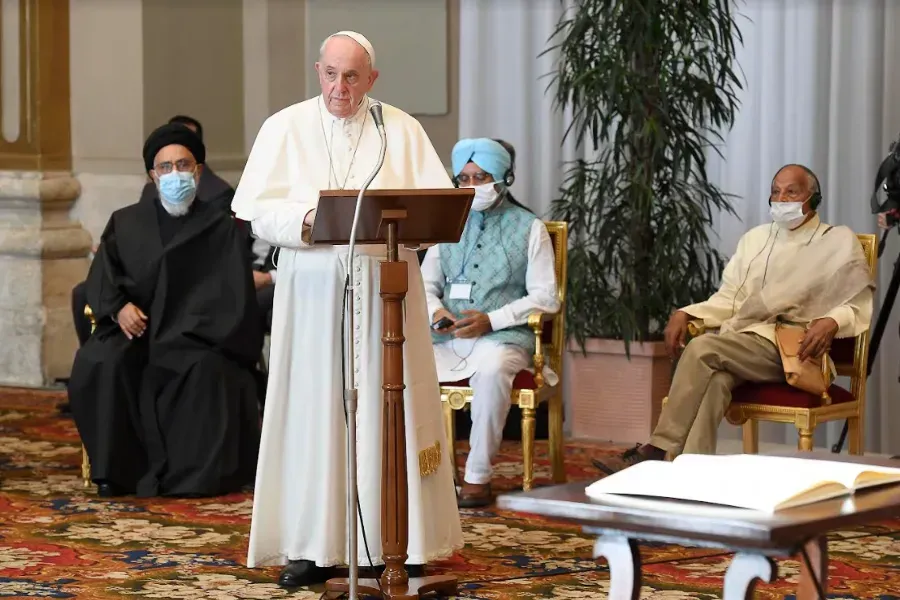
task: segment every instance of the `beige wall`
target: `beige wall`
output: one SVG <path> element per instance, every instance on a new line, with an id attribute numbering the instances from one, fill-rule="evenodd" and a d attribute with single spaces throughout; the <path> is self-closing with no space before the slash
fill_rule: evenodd
<path id="1" fill-rule="evenodd" d="M 428 134 L 435 148 L 446 165 L 450 166 L 450 154 L 453 146 L 459 137 L 459 43 L 460 39 L 459 14 L 459 0 L 448 0 L 448 18 L 447 22 L 448 30 L 447 73 L 448 81 L 448 113 L 443 115 L 418 116 L 419 120 Z"/>
<path id="2" fill-rule="evenodd" d="M 189 115 L 202 122 L 207 150 L 207 159 L 212 167 L 221 170 L 241 169 L 245 160 L 244 127 L 243 0 L 144 0 L 142 14 L 143 50 L 143 123 L 145 136 L 176 113 Z"/>
<path id="3" fill-rule="evenodd" d="M 141 163 L 139 156 L 144 139 L 143 117 L 142 18 L 142 0 L 70 0 L 71 125 L 72 133 L 73 168 L 75 172 L 122 174 L 140 173 Z"/>

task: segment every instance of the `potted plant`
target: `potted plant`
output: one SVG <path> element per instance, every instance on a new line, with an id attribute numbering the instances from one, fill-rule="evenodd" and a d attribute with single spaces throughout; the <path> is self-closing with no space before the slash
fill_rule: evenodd
<path id="1" fill-rule="evenodd" d="M 567 165 L 566 177 L 552 208 L 553 218 L 568 221 L 571 244 L 568 255 L 567 328 L 571 340 L 566 372 L 574 436 L 623 442 L 645 441 L 654 426 L 670 383 L 671 365 L 660 342 L 671 310 L 705 299 L 715 291 L 725 261 L 709 239 L 713 216 L 719 211 L 733 212 L 729 196 L 708 180 L 707 157 L 732 125 L 739 105 L 737 94 L 742 87 L 735 68 L 736 45 L 742 42 L 730 0 L 569 0 L 572 6 L 560 19 L 547 49 L 558 53 L 558 64 L 550 84 L 557 110 L 570 110 L 573 118 L 565 136 L 574 136 L 579 147 L 592 150 L 592 156 Z"/>

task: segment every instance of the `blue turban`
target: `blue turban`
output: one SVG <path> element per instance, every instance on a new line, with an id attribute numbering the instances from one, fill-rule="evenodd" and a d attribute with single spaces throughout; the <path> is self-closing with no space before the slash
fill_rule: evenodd
<path id="1" fill-rule="evenodd" d="M 511 156 L 504 146 L 490 138 L 476 138 L 472 139 L 463 139 L 457 142 L 452 151 L 451 156 L 452 168 L 454 177 L 458 176 L 468 162 L 473 162 L 486 172 L 490 174 L 496 182 L 502 182 L 511 164 Z"/>

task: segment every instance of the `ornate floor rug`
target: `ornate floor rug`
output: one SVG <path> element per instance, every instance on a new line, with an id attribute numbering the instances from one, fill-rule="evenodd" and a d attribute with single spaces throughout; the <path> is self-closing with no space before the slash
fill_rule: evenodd
<path id="1" fill-rule="evenodd" d="M 285 591 L 273 584 L 279 569 L 247 569 L 244 565 L 252 496 L 236 495 L 207 500 L 120 499 L 104 500 L 82 487 L 80 476 L 80 448 L 73 422 L 53 410 L 63 397 L 58 393 L 0 389 L 0 597 L 76 598 L 85 600 L 123 598 L 244 600 L 293 597 L 317 599 L 321 590 Z M 509 599 L 547 598 L 564 600 L 607 597 L 608 575 L 605 563 L 591 560 L 592 541 L 573 526 L 490 508 L 462 511 L 466 546 L 456 557 L 433 566 L 432 571 L 457 574 L 460 581 L 460 596 L 468 598 Z M 900 599 L 900 521 L 887 521 L 859 529 L 838 532 L 831 537 L 830 598 Z M 645 582 L 641 598 L 657 600 L 712 599 L 721 597 L 722 578 L 731 556 L 714 551 L 662 545 L 644 545 Z M 595 476 L 589 458 L 616 448 L 571 442 L 565 450 L 569 480 L 589 480 Z M 519 444 L 509 443 L 502 448 L 494 486 L 509 491 L 521 483 Z M 780 579 L 774 584 L 760 587 L 757 599 L 791 598 L 800 566 L 791 560 L 779 562 Z M 538 444 L 537 484 L 549 483 L 549 468 L 546 444 Z"/>

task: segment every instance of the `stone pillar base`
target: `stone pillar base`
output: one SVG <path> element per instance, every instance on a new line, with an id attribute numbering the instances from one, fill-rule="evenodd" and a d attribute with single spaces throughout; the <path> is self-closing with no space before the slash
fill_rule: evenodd
<path id="1" fill-rule="evenodd" d="M 56 380 L 68 378 L 77 344 L 71 310 L 71 289 L 86 277 L 92 236 L 69 217 L 69 211 L 80 192 L 79 182 L 67 173 L 41 173 L 0 171 L 0 330 L 0 385 L 39 386 L 51 384 Z"/>

